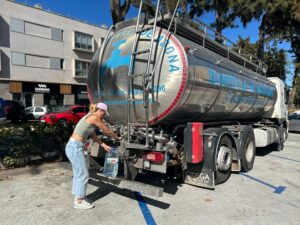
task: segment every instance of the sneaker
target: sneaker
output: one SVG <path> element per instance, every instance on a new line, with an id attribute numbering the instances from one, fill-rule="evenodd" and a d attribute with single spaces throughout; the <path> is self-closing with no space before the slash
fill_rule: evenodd
<path id="1" fill-rule="evenodd" d="M 80 200 L 82 201 L 79 203 L 75 201 L 74 200 L 73 207 L 73 208 L 78 209 L 90 209 L 94 207 L 94 205 L 93 205 L 88 202 L 84 200 Z"/>

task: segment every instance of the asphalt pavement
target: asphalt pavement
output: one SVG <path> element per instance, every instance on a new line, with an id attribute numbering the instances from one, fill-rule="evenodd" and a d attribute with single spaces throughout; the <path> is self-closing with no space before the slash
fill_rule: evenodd
<path id="1" fill-rule="evenodd" d="M 69 163 L 62 163 L 48 164 L 16 170 L 0 172 L 0 211 L 1 225 L 57 225 L 81 225 L 116 224 L 120 225 L 161 224 L 165 225 L 172 224 L 180 225 L 193 224 L 213 225 L 218 224 L 227 225 L 287 225 L 300 224 L 300 134 L 290 133 L 283 151 L 272 151 L 268 149 L 257 149 L 254 169 L 247 173 L 234 173 L 226 183 L 217 186 L 214 191 L 185 184 L 179 179 L 175 180 L 165 176 L 149 177 L 145 176 L 140 178 L 164 188 L 164 193 L 162 197 L 145 196 L 104 183 L 95 176 L 90 181 L 88 188 L 88 197 L 96 204 L 94 209 L 84 211 L 73 209 L 72 204 L 71 186 L 72 174 Z"/>

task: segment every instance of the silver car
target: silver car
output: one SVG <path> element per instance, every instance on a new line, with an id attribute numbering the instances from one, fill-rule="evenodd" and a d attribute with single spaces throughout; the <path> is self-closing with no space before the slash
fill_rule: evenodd
<path id="1" fill-rule="evenodd" d="M 293 131 L 300 132 L 300 114 L 293 114 L 295 113 L 292 114 L 288 117 L 289 121 L 289 131 Z"/>
<path id="2" fill-rule="evenodd" d="M 27 107 L 25 110 L 26 115 L 27 119 L 34 119 L 39 120 L 42 116 L 51 111 L 48 107 L 44 106 L 34 106 L 32 107 Z M 33 118 L 30 118 L 31 117 Z"/>

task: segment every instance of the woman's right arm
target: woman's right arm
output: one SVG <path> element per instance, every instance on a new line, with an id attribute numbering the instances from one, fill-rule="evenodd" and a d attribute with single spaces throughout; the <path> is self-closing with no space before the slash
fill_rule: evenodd
<path id="1" fill-rule="evenodd" d="M 103 131 L 105 135 L 109 136 L 116 140 L 119 140 L 120 139 L 117 134 L 116 134 L 109 129 L 100 119 L 96 118 L 95 119 L 94 124 Z"/>
<path id="2" fill-rule="evenodd" d="M 97 137 L 96 133 L 94 132 L 91 136 L 94 141 L 98 143 L 98 144 L 104 148 L 104 150 L 109 151 L 111 150 L 111 147 L 104 143 L 101 139 Z"/>

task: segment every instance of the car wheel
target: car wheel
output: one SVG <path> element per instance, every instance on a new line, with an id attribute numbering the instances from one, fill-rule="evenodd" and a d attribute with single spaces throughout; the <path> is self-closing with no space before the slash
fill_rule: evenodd
<path id="1" fill-rule="evenodd" d="M 58 124 L 63 126 L 67 126 L 67 121 L 64 119 L 59 119 L 58 122 Z"/>

